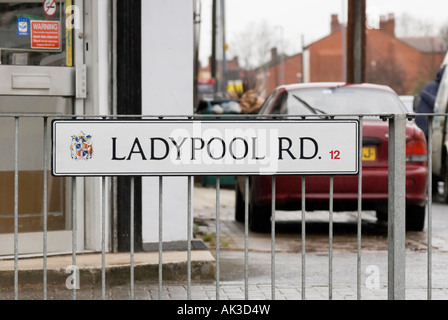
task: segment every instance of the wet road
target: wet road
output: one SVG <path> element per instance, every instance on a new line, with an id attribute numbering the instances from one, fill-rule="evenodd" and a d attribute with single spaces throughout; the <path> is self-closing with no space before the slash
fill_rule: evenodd
<path id="1" fill-rule="evenodd" d="M 387 225 L 377 223 L 374 212 L 362 212 L 362 223 L 361 254 L 358 260 L 357 227 L 357 212 L 334 213 L 334 231 L 332 255 L 329 254 L 328 212 L 308 212 L 306 218 L 305 255 L 302 255 L 301 212 L 277 212 L 276 234 L 273 239 L 270 234 L 249 233 L 248 241 L 249 247 L 248 255 L 245 254 L 245 233 L 244 225 L 234 220 L 234 191 L 223 188 L 220 197 L 220 246 L 218 251 L 214 243 L 216 228 L 216 190 L 196 187 L 194 199 L 195 231 L 197 237 L 203 237 L 218 262 L 219 269 L 218 280 L 194 279 L 192 290 L 193 300 L 215 300 L 218 283 L 221 300 L 243 300 L 248 292 L 249 299 L 270 300 L 274 289 L 276 300 L 285 299 L 300 300 L 304 297 L 309 300 L 355 300 L 360 293 L 362 300 L 388 300 L 388 272 Z M 431 290 L 428 290 L 428 231 L 407 233 L 406 241 L 406 299 L 426 300 L 430 291 L 434 300 L 448 300 L 448 205 L 435 202 L 433 208 L 433 217 L 431 275 Z M 187 287 L 184 282 L 163 281 L 162 299 L 184 300 L 187 296 Z M 156 281 L 141 281 L 135 285 L 136 299 L 157 300 L 160 292 Z M 129 284 L 107 287 L 107 299 L 129 299 Z M 101 300 L 101 289 L 98 284 L 83 287 L 78 296 L 80 300 Z M 42 298 L 42 287 L 25 286 L 21 289 L 20 299 L 38 300 Z M 49 287 L 49 299 L 71 299 L 72 292 L 59 285 Z M 0 290 L 0 299 L 13 300 L 13 290 Z M 372 269 L 377 280 L 372 284 Z M 248 276 L 245 275 L 246 260 L 248 263 Z"/>
<path id="2" fill-rule="evenodd" d="M 249 280 L 254 283 L 272 283 L 272 267 L 274 266 L 276 283 L 289 283 L 300 287 L 304 271 L 307 286 L 312 285 L 314 291 L 325 291 L 329 281 L 329 222 L 328 212 L 306 212 L 305 267 L 302 266 L 302 257 L 301 212 L 287 212 L 277 211 L 276 234 L 273 240 L 270 234 L 249 233 Z M 245 246 L 244 225 L 234 220 L 234 191 L 223 189 L 220 196 L 221 207 L 220 212 L 220 279 L 224 282 L 238 282 L 244 279 Z M 338 284 L 349 285 L 356 289 L 357 281 L 357 254 L 358 250 L 357 229 L 357 212 L 334 213 L 332 269 L 332 280 L 336 288 Z M 387 297 L 387 225 L 378 223 L 374 212 L 362 212 L 361 263 L 363 290 L 367 290 L 364 284 L 369 275 L 368 271 L 373 266 L 379 271 L 382 290 L 370 291 L 381 299 Z M 432 206 L 432 273 L 431 277 L 432 285 L 442 292 L 440 298 L 445 299 L 448 291 L 448 218 L 448 205 L 436 202 Z M 427 246 L 428 234 L 426 225 L 424 232 L 409 232 L 406 236 L 406 285 L 419 290 L 416 299 L 425 299 L 427 287 L 428 253 Z M 195 222 L 201 235 L 207 234 L 212 241 L 208 243 L 212 253 L 216 250 L 215 242 L 216 222 L 216 190 L 199 188 L 195 190 Z M 350 293 L 343 294 L 344 297 L 356 295 L 354 288 Z M 275 263 L 271 261 L 274 239 Z M 325 294 L 319 293 L 319 298 L 326 298 Z"/>
<path id="3" fill-rule="evenodd" d="M 244 225 L 234 220 L 234 191 L 222 188 L 220 196 L 220 218 L 222 222 L 221 241 L 224 245 L 223 250 L 239 250 L 244 249 Z M 301 241 L 302 219 L 300 210 L 296 212 L 276 211 L 276 234 L 275 239 L 277 250 L 285 252 L 301 252 Z M 357 252 L 357 224 L 358 216 L 357 212 L 335 212 L 333 219 L 333 250 L 338 251 Z M 329 245 L 329 219 L 328 212 L 306 212 L 306 246 L 307 252 L 327 252 Z M 195 220 L 203 234 L 211 234 L 216 232 L 216 204 L 215 200 L 216 194 L 215 189 L 205 188 L 196 188 L 194 204 Z M 362 212 L 362 250 L 370 251 L 387 250 L 387 224 L 378 223 L 374 212 Z M 432 208 L 432 242 L 434 251 L 443 252 L 448 252 L 448 205 L 435 201 Z M 427 249 L 428 233 L 428 223 L 423 232 L 409 232 L 406 239 L 408 250 L 419 251 Z M 270 250 L 271 234 L 250 233 L 249 237 L 251 240 L 250 251 L 263 251 Z"/>

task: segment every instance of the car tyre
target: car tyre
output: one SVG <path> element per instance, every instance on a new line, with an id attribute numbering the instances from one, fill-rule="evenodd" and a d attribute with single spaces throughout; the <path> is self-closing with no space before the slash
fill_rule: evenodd
<path id="1" fill-rule="evenodd" d="M 382 223 L 386 222 L 387 224 L 388 220 L 388 213 L 384 211 L 380 210 L 377 210 L 376 213 L 377 221 Z"/>
<path id="2" fill-rule="evenodd" d="M 268 233 L 271 229 L 271 206 L 264 206 L 260 205 L 250 204 L 249 217 L 249 227 L 251 231 L 261 233 Z"/>
<path id="3" fill-rule="evenodd" d="M 239 189 L 238 185 L 236 185 L 235 190 L 235 219 L 237 222 L 244 223 L 245 221 L 245 201 Z"/>
<path id="4" fill-rule="evenodd" d="M 406 230 L 409 231 L 413 231 L 420 232 L 424 230 L 425 224 L 426 210 L 426 206 L 410 205 L 408 207 L 407 205 L 406 222 Z"/>

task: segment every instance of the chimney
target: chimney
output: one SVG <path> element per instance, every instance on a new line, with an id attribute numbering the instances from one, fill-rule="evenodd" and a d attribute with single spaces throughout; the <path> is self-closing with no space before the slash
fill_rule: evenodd
<path id="1" fill-rule="evenodd" d="M 393 37 L 395 37 L 395 17 L 393 13 L 390 13 L 386 16 L 381 16 L 380 23 L 380 30 L 385 33 Z"/>
<path id="2" fill-rule="evenodd" d="M 276 47 L 275 47 L 271 49 L 271 60 L 275 60 L 278 56 L 278 52 Z"/>
<path id="3" fill-rule="evenodd" d="M 235 56 L 234 59 L 234 61 L 237 67 L 239 67 L 239 60 L 238 56 Z"/>
<path id="4" fill-rule="evenodd" d="M 331 34 L 332 34 L 339 31 L 341 28 L 341 23 L 339 22 L 338 15 L 336 14 L 332 14 L 331 17 Z"/>

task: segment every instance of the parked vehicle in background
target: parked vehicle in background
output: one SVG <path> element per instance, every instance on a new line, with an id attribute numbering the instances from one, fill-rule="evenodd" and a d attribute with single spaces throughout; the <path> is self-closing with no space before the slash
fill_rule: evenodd
<path id="1" fill-rule="evenodd" d="M 447 118 L 442 116 L 435 116 L 433 123 L 432 148 L 432 160 L 433 164 L 432 168 L 433 172 L 433 177 L 444 184 L 441 195 L 444 202 L 448 203 L 448 124 Z M 448 72 L 445 72 L 440 84 L 435 104 L 434 111 L 437 114 L 448 114 Z M 448 64 L 448 53 L 447 55 L 442 66 Z"/>
<path id="2" fill-rule="evenodd" d="M 389 87 L 370 84 L 348 85 L 337 83 L 313 83 L 282 86 L 276 89 L 266 101 L 259 114 L 270 115 L 293 115 L 302 116 L 311 115 L 326 118 L 330 115 L 343 115 L 347 117 L 359 115 L 366 115 L 363 120 L 363 173 L 362 200 L 363 210 L 375 210 L 379 220 L 387 221 L 388 211 L 388 145 L 389 129 L 388 122 L 382 120 L 377 116 L 366 116 L 370 115 L 393 114 L 406 114 L 407 110 L 395 92 Z M 424 229 L 426 209 L 428 173 L 427 160 L 427 143 L 424 133 L 416 125 L 413 120 L 406 123 L 406 226 L 408 231 L 420 231 Z M 270 177 L 262 176 L 252 176 L 249 183 L 249 225 L 252 231 L 270 231 L 272 191 L 272 181 Z M 301 210 L 302 178 L 297 176 L 278 176 L 276 182 L 276 210 Z M 336 176 L 334 180 L 334 211 L 356 211 L 358 207 L 358 176 Z M 330 178 L 323 176 L 306 177 L 306 211 L 328 210 L 329 202 Z M 235 217 L 237 221 L 244 221 L 245 213 L 245 177 L 238 177 L 236 184 L 236 206 Z"/>
<path id="3" fill-rule="evenodd" d="M 414 114 L 416 110 L 415 102 L 417 98 L 411 95 L 406 95 L 408 96 L 400 96 L 400 100 L 402 101 L 406 108 L 408 113 L 410 114 Z"/>

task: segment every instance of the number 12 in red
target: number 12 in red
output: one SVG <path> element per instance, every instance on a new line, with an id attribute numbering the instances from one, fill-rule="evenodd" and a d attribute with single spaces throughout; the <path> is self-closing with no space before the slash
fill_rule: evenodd
<path id="1" fill-rule="evenodd" d="M 330 152 L 331 160 L 341 160 L 340 155 L 341 155 L 340 151 L 336 150 L 337 151 L 332 151 Z"/>

